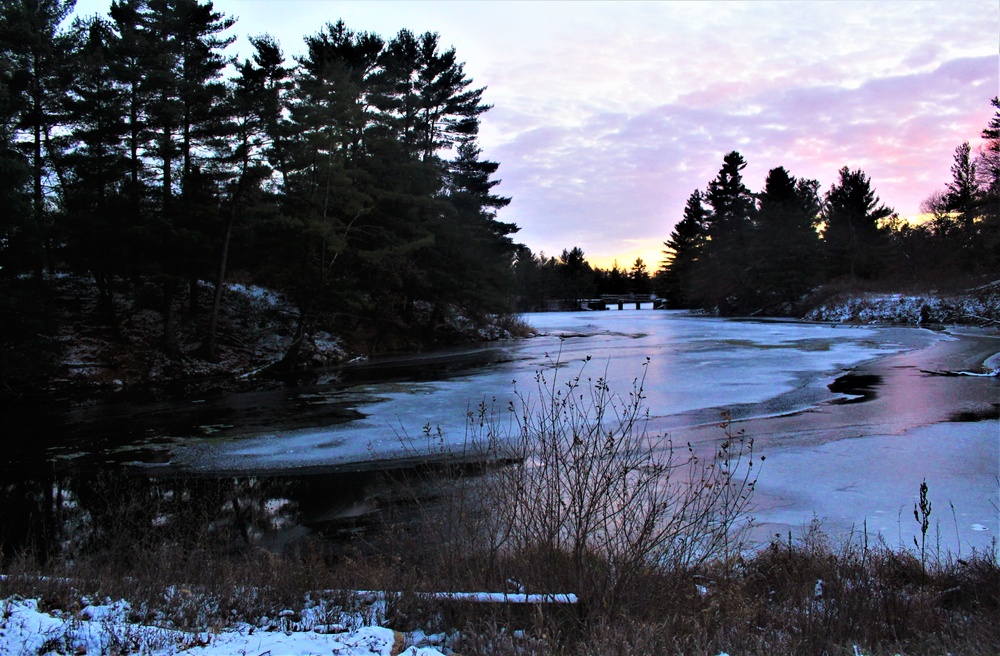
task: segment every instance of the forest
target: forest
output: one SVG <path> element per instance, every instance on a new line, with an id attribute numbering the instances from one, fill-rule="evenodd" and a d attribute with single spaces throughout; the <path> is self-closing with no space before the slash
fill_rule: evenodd
<path id="1" fill-rule="evenodd" d="M 453 48 L 444 47 L 438 34 L 402 31 L 390 38 L 352 30 L 340 21 L 305 37 L 305 53 L 290 62 L 272 36 L 252 36 L 253 55 L 240 61 L 226 56 L 236 22 L 200 0 L 114 0 L 106 14 L 71 19 L 73 0 L 15 0 L 0 7 L 0 363 L 0 389 L 13 390 L 47 376 L 59 357 L 57 333 L 75 330 L 59 279 L 83 280 L 97 300 L 101 331 L 124 342 L 123 325 L 137 306 L 158 312 L 158 349 L 170 359 L 220 360 L 220 315 L 229 283 L 254 284 L 280 293 L 293 309 L 291 338 L 283 362 L 295 365 L 300 347 L 320 331 L 345 336 L 353 350 L 370 354 L 436 344 L 446 316 L 456 313 L 475 323 L 602 294 L 653 293 L 675 308 L 698 308 L 724 314 L 796 315 L 811 292 L 830 281 L 905 283 L 994 275 L 1000 268 L 1000 110 L 983 133 L 985 144 L 975 153 L 967 142 L 956 149 L 952 182 L 926 202 L 932 221 L 911 226 L 880 202 L 866 173 L 845 168 L 825 195 L 816 180 L 797 179 L 781 166 L 770 171 L 763 190 L 754 193 L 743 184 L 744 158 L 732 151 L 706 189 L 693 192 L 668 239 L 660 269 L 651 275 L 640 258 L 628 268 L 594 269 L 579 246 L 565 249 L 558 258 L 535 253 L 514 239 L 519 227 L 497 217 L 511 199 L 497 193 L 499 163 L 485 159 L 477 140 L 482 117 L 490 109 Z M 196 348 L 178 338 L 178 325 L 193 318 L 199 333 Z"/>
<path id="2" fill-rule="evenodd" d="M 920 208 L 927 220 L 915 225 L 907 221 L 880 200 L 870 177 L 861 169 L 840 168 L 837 179 L 824 193 L 818 180 L 797 178 L 781 166 L 769 170 L 763 189 L 755 193 L 745 186 L 742 172 L 748 164 L 737 150 L 726 154 L 717 176 L 703 189 L 693 191 L 668 238 L 658 270 L 651 275 L 641 258 L 626 269 L 615 264 L 610 270 L 589 267 L 580 248 L 566 250 L 557 258 L 536 257 L 532 262 L 518 262 L 518 281 L 535 280 L 519 292 L 519 299 L 537 301 L 543 298 L 588 298 L 604 294 L 656 294 L 668 308 L 698 309 L 729 316 L 761 315 L 799 317 L 817 297 L 833 289 L 864 290 L 960 289 L 995 281 L 1000 271 L 1000 98 L 990 101 L 996 112 L 982 132 L 983 143 L 975 152 L 968 141 L 954 149 L 951 181 L 943 182 L 943 190 L 930 193 Z"/>
<path id="3" fill-rule="evenodd" d="M 482 114 L 489 110 L 453 49 L 443 48 L 437 34 L 401 31 L 391 39 L 351 30 L 339 21 L 305 38 L 306 53 L 289 66 L 278 42 L 266 35 L 252 38 L 251 58 L 233 62 L 225 55 L 234 22 L 200 0 L 118 0 L 106 15 L 68 21 L 72 0 L 27 0 L 4 3 L 0 17 L 0 199 L 0 292 L 6 371 L 33 368 L 49 350 L 45 342 L 58 318 L 48 302 L 52 278 L 61 274 L 85 275 L 96 286 L 107 330 L 118 333 L 121 294 L 140 295 L 161 312 L 161 348 L 174 358 L 183 355 L 175 332 L 179 313 L 202 313 L 205 332 L 196 356 L 211 360 L 218 356 L 217 317 L 226 281 L 237 279 L 279 291 L 295 307 L 296 343 L 318 327 L 377 332 L 388 346 L 393 332 L 407 332 L 418 322 L 433 329 L 445 305 L 457 305 L 473 317 L 507 308 L 516 228 L 495 218 L 509 200 L 494 193 L 497 163 L 482 159 L 476 140 Z M 200 280 L 215 286 L 210 306 L 198 294 Z M 373 351 L 380 338 L 367 336 Z"/>
<path id="4" fill-rule="evenodd" d="M 869 176 L 859 169 L 841 168 L 836 182 L 821 196 L 819 181 L 794 177 L 783 167 L 770 169 L 761 192 L 751 192 L 742 181 L 746 160 L 736 151 L 727 154 L 716 178 L 689 196 L 683 214 L 666 243 L 665 257 L 656 277 L 658 290 L 671 307 L 714 309 L 730 315 L 761 313 L 797 317 L 815 289 L 835 283 L 854 288 L 906 289 L 915 286 L 936 289 L 953 285 L 970 285 L 1000 273 L 1000 99 L 991 100 L 997 112 L 982 133 L 984 143 L 975 154 L 967 141 L 956 148 L 951 169 L 953 176 L 942 191 L 929 195 L 921 209 L 929 219 L 914 226 L 880 201 Z"/>

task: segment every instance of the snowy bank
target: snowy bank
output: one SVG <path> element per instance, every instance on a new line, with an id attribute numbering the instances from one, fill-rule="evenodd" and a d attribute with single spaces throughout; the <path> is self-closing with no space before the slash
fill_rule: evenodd
<path id="1" fill-rule="evenodd" d="M 861 294 L 839 295 L 806 313 L 804 319 L 813 321 L 864 324 L 900 324 L 917 325 L 940 324 L 1000 324 L 1000 293 L 995 289 L 980 289 L 968 293 L 953 295 L 940 295 L 935 293 L 911 295 L 903 294 Z"/>
<path id="2" fill-rule="evenodd" d="M 75 654 L 81 656 L 87 654 L 141 653 L 156 656 L 187 654 L 202 656 L 244 656 L 251 654 L 310 656 L 314 655 L 363 656 L 443 656 L 442 652 L 429 645 L 443 643 L 444 635 L 426 635 L 420 631 L 405 635 L 387 628 L 375 626 L 347 626 L 360 623 L 360 618 L 347 618 L 353 622 L 331 624 L 318 607 L 303 611 L 298 622 L 287 621 L 278 630 L 263 630 L 245 623 L 222 629 L 213 628 L 195 632 L 164 628 L 140 622 L 128 603 L 121 601 L 91 604 L 84 598 L 82 608 L 74 612 L 40 609 L 39 600 L 11 597 L 0 601 L 0 654 Z"/>

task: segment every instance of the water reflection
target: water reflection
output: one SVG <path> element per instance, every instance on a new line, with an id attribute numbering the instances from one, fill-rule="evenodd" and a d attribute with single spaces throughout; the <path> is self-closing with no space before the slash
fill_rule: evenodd
<path id="1" fill-rule="evenodd" d="M 188 552 L 198 549 L 227 552 L 249 548 L 262 548 L 273 551 L 292 551 L 310 539 L 319 539 L 336 549 L 389 523 L 399 524 L 414 520 L 418 506 L 425 508 L 439 498 L 448 481 L 458 476 L 475 476 L 483 472 L 480 463 L 428 462 L 384 469 L 371 468 L 288 476 L 147 478 L 134 470 L 115 468 L 109 470 L 71 473 L 37 472 L 29 477 L 9 477 L 0 486 L 0 562 L 26 552 L 43 564 L 54 556 L 71 561 L 79 554 L 114 553 L 156 549 L 158 545 L 175 545 Z"/>

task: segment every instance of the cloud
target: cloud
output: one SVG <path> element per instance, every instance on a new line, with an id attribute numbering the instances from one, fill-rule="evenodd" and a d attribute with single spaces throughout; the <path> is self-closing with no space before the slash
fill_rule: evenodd
<path id="1" fill-rule="evenodd" d="M 1000 29 L 1000 13 L 995 0 L 901 2 L 892 0 L 839 2 L 515 2 L 340 2 L 332 0 L 283 0 L 279 2 L 215 0 L 217 10 L 241 17 L 235 31 L 240 35 L 272 32 L 291 56 L 302 51 L 302 37 L 341 17 L 355 31 L 372 31 L 390 39 L 400 29 L 440 32 L 442 44 L 453 46 L 476 86 L 486 86 L 485 101 L 495 106 L 484 118 L 480 139 L 486 157 L 501 163 L 499 192 L 514 198 L 500 217 L 523 227 L 516 237 L 536 250 L 556 253 L 575 244 L 596 257 L 636 252 L 644 242 L 655 252 L 681 214 L 688 195 L 715 177 L 725 153 L 736 148 L 747 158 L 746 184 L 758 190 L 770 168 L 783 165 L 795 176 L 819 179 L 827 189 L 842 165 L 866 170 L 884 201 L 904 214 L 918 211 L 920 200 L 949 180 L 953 149 L 964 140 L 974 140 L 993 114 L 988 102 L 998 89 L 996 35 Z M 107 12 L 108 0 L 77 0 L 79 13 Z"/>
<path id="2" fill-rule="evenodd" d="M 918 213 L 920 201 L 950 177 L 951 153 L 956 145 L 977 135 L 990 116 L 989 98 L 981 91 L 997 81 L 996 58 L 991 56 L 964 58 L 943 63 L 932 70 L 869 80 L 855 88 L 821 85 L 773 89 L 754 94 L 737 93 L 741 102 L 698 102 L 690 106 L 688 97 L 635 114 L 593 110 L 574 125 L 530 129 L 513 135 L 492 153 L 502 164 L 506 193 L 513 193 L 523 240 L 544 243 L 551 252 L 562 246 L 581 245 L 586 252 L 606 255 L 637 241 L 660 242 L 667 237 L 692 189 L 703 188 L 716 174 L 726 151 L 739 150 L 749 162 L 745 175 L 751 189 L 760 189 L 768 169 L 783 165 L 795 176 L 819 179 L 824 189 L 834 182 L 840 166 L 865 169 L 885 202 L 906 215 Z M 519 115 L 513 108 L 506 108 L 499 122 L 517 125 Z M 728 90 L 715 90 L 719 99 L 734 97 Z"/>

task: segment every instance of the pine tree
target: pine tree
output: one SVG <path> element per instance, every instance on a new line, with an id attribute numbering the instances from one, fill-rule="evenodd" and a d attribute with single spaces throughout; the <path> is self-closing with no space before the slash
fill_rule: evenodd
<path id="1" fill-rule="evenodd" d="M 601 292 L 604 293 L 619 295 L 628 293 L 628 276 L 626 272 L 620 268 L 616 259 L 608 272 L 607 281 L 607 289 Z"/>
<path id="2" fill-rule="evenodd" d="M 823 239 L 829 276 L 834 278 L 846 275 L 853 279 L 875 279 L 887 267 L 888 233 L 882 228 L 882 222 L 894 215 L 894 211 L 882 204 L 872 188 L 869 177 L 860 170 L 853 170 L 843 167 L 839 173 L 839 181 L 826 193 L 821 219 L 824 226 Z"/>
<path id="3" fill-rule="evenodd" d="M 53 335 L 59 321 L 50 300 L 50 288 L 40 275 L 49 256 L 51 267 L 52 216 L 62 189 L 48 185 L 51 179 L 59 180 L 58 169 L 62 145 L 53 130 L 64 122 L 59 104 L 67 79 L 65 66 L 71 38 L 60 28 L 73 3 L 38 0 L 14 0 L 0 3 L 0 396 L 16 398 L 52 374 L 60 347 Z M 23 274 L 30 272 L 36 274 L 28 279 Z"/>
<path id="4" fill-rule="evenodd" d="M 125 190 L 133 220 L 138 223 L 148 191 L 146 184 L 147 172 L 144 158 L 150 147 L 151 132 L 148 125 L 152 91 L 146 81 L 146 76 L 156 55 L 148 33 L 144 26 L 144 14 L 148 11 L 147 0 L 116 0 L 111 6 L 109 13 L 117 35 L 109 61 L 111 77 L 123 88 L 125 108 L 123 118 L 126 125 L 126 139 L 128 158 L 129 183 Z"/>
<path id="5" fill-rule="evenodd" d="M 644 262 L 641 257 L 637 257 L 629 271 L 628 276 L 631 286 L 630 291 L 635 294 L 639 294 L 644 295 L 650 293 L 651 285 L 651 279 Z"/>
<path id="6" fill-rule="evenodd" d="M 134 79 L 141 92 L 143 119 L 142 127 L 150 136 L 144 157 L 155 161 L 158 171 L 159 201 L 144 235 L 154 259 L 162 291 L 163 346 L 168 355 L 177 356 L 179 351 L 174 325 L 175 301 L 182 282 L 187 281 L 191 289 L 192 308 L 196 307 L 197 278 L 208 271 L 213 239 L 219 238 L 216 182 L 210 172 L 211 162 L 201 161 L 196 153 L 208 150 L 224 129 L 219 110 L 224 91 L 221 77 L 226 61 L 221 52 L 232 40 L 218 36 L 233 26 L 234 21 L 214 11 L 213 3 L 194 0 L 132 0 L 119 4 L 117 14 L 121 33 L 137 37 L 134 44 L 147 48 L 146 53 L 134 60 L 145 69 L 128 77 L 130 85 Z"/>
<path id="7" fill-rule="evenodd" d="M 202 357 L 213 361 L 217 359 L 217 327 L 234 229 L 254 200 L 260 203 L 261 187 L 274 170 L 268 165 L 268 153 L 272 151 L 274 128 L 281 109 L 280 93 L 287 73 L 282 65 L 283 57 L 280 48 L 274 39 L 266 35 L 249 39 L 256 50 L 253 59 L 248 59 L 237 65 L 237 76 L 229 87 L 224 114 L 230 120 L 224 132 L 226 138 L 216 140 L 215 147 L 219 163 L 223 168 L 227 193 L 226 223 L 218 257 L 218 270 L 206 334 L 199 349 Z"/>
<path id="8" fill-rule="evenodd" d="M 587 261 L 583 250 L 578 246 L 571 249 L 564 249 L 558 259 L 556 269 L 559 274 L 561 287 L 559 291 L 561 299 L 572 300 L 592 297 L 596 292 L 592 267 Z"/>
<path id="9" fill-rule="evenodd" d="M 340 21 L 305 39 L 308 53 L 299 59 L 289 105 L 290 122 L 285 126 L 275 125 L 280 129 L 271 151 L 284 171 L 280 215 L 266 226 L 276 281 L 297 306 L 299 314 L 295 339 L 284 360 L 293 367 L 323 307 L 351 303 L 357 286 L 347 279 L 352 273 L 345 259 L 351 234 L 359 230 L 372 208 L 372 198 L 358 184 L 368 147 L 365 132 L 369 122 L 367 94 L 384 41 L 372 34 L 355 34 Z"/>
<path id="10" fill-rule="evenodd" d="M 708 212 L 704 205 L 704 196 L 700 190 L 695 190 L 687 200 L 683 217 L 676 225 L 665 243 L 664 258 L 657 276 L 658 291 L 666 300 L 667 306 L 673 308 L 685 308 L 692 307 L 694 302 L 691 291 L 695 283 L 694 277 L 706 240 L 706 226 Z"/>
<path id="11" fill-rule="evenodd" d="M 945 208 L 949 211 L 954 213 L 960 229 L 967 234 L 971 234 L 974 230 L 974 224 L 977 217 L 979 194 L 976 165 L 971 156 L 971 147 L 967 141 L 955 149 L 954 160 L 951 169 L 954 178 L 947 186 L 947 191 L 944 198 Z"/>
<path id="12" fill-rule="evenodd" d="M 795 180 L 782 166 L 769 171 L 764 189 L 758 196 L 757 221 L 751 245 L 751 268 L 753 284 L 760 306 L 772 309 L 783 305 L 786 312 L 794 307 L 798 300 L 818 282 L 821 271 L 819 234 L 816 229 L 820 206 L 818 194 L 819 182 L 812 180 Z"/>
<path id="13" fill-rule="evenodd" d="M 445 182 L 447 199 L 452 207 L 436 236 L 437 265 L 429 263 L 433 277 L 432 288 L 439 301 L 459 302 L 468 308 L 507 309 L 510 269 L 514 253 L 514 243 L 510 236 L 518 230 L 516 225 L 497 220 L 497 211 L 510 204 L 510 198 L 495 195 L 492 190 L 501 182 L 491 178 L 499 168 L 499 163 L 481 159 L 481 150 L 471 138 L 458 145 L 456 158 L 449 163 Z"/>
<path id="14" fill-rule="evenodd" d="M 724 313 L 743 311 L 753 295 L 751 283 L 747 276 L 750 261 L 749 248 L 755 208 L 753 195 L 743 183 L 742 172 L 747 165 L 740 153 L 734 151 L 727 154 L 717 177 L 709 185 L 704 198 L 711 211 L 706 218 L 706 242 L 694 281 L 693 298 L 704 307 L 715 307 Z"/>
<path id="15" fill-rule="evenodd" d="M 1000 271 L 1000 98 L 995 97 L 990 101 L 996 111 L 981 135 L 984 141 L 980 147 L 974 161 L 977 178 L 976 182 L 979 195 L 978 214 L 980 221 L 975 227 L 977 240 L 976 265 L 977 270 L 992 274 Z"/>
<path id="16" fill-rule="evenodd" d="M 62 191 L 50 187 L 49 180 L 61 180 L 59 143 L 53 129 L 65 122 L 60 103 L 65 91 L 71 38 L 61 27 L 73 8 L 75 0 L 10 0 L 0 5 L 0 57 L 8 62 L 10 67 L 7 89 L 10 107 L 17 109 L 15 144 L 25 152 L 30 166 L 31 192 L 31 213 L 16 235 L 18 239 L 11 247 L 23 253 L 36 274 L 40 274 L 46 259 L 51 263 L 49 238 L 52 230 L 49 198 Z"/>
<path id="17" fill-rule="evenodd" d="M 113 329 L 118 333 L 114 307 L 114 276 L 126 274 L 132 256 L 129 246 L 129 236 L 138 225 L 128 210 L 123 193 L 128 187 L 129 162 L 126 141 L 126 90 L 113 76 L 112 63 L 118 39 L 109 20 L 96 16 L 74 24 L 74 28 L 79 34 L 79 44 L 73 56 L 73 82 L 64 101 L 66 114 L 73 127 L 71 134 L 73 149 L 65 158 L 70 173 L 65 196 L 68 230 L 68 257 L 73 264 L 92 274 L 97 286 L 101 305 Z"/>
<path id="18" fill-rule="evenodd" d="M 5 56 L 0 58 L 0 207 L 5 208 L 0 214 L 0 280 L 10 278 L 35 266 L 28 245 L 30 240 L 23 238 L 24 233 L 31 230 L 31 185 L 30 162 L 23 152 L 17 148 L 17 130 L 20 118 L 23 98 L 19 91 L 12 60 Z"/>

